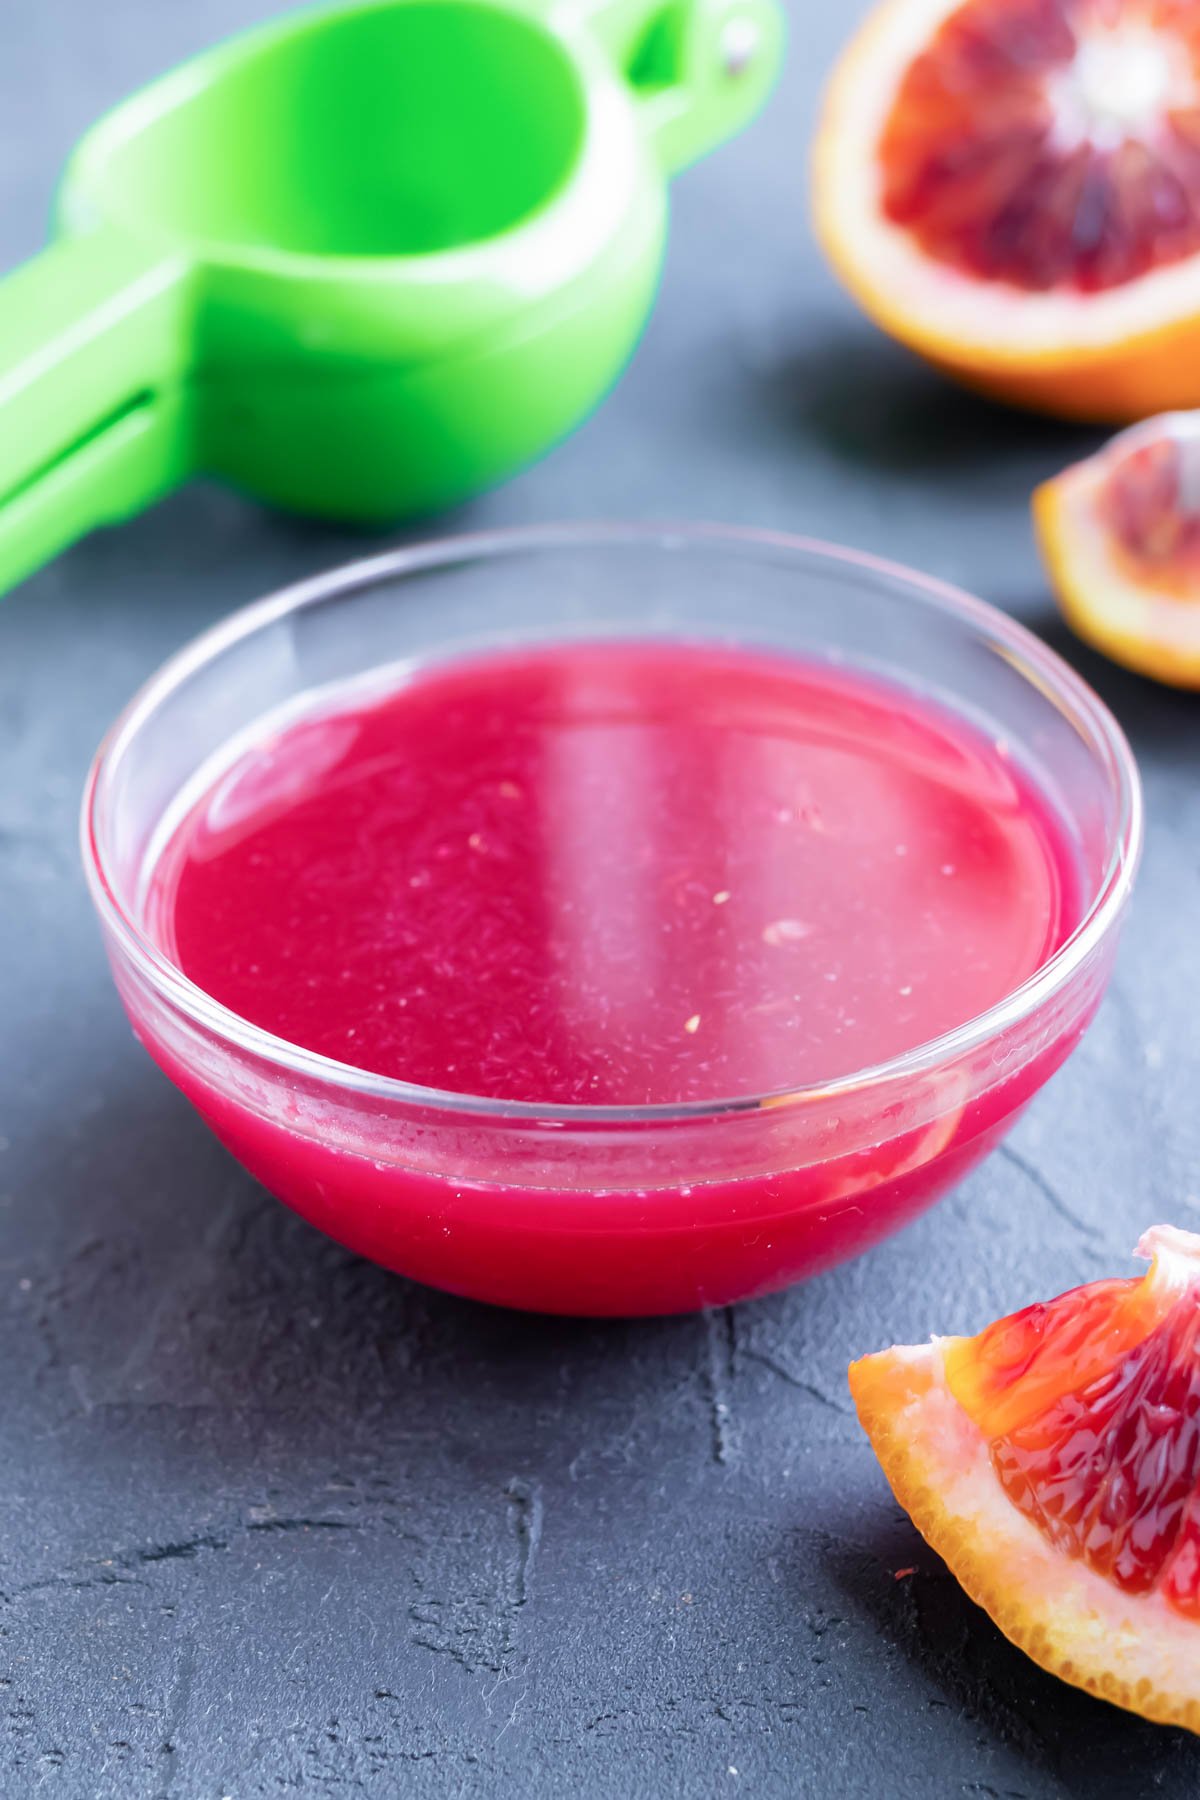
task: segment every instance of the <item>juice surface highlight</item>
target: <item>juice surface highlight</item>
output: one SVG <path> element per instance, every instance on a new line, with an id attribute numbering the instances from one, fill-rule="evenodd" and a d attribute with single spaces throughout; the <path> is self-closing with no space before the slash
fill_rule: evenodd
<path id="1" fill-rule="evenodd" d="M 1075 851 L 1052 807 L 1003 747 L 927 699 L 848 671 L 722 646 L 629 641 L 546 644 L 419 668 L 393 689 L 337 693 L 242 751 L 180 823 L 152 872 L 149 929 L 195 983 L 244 1018 L 324 1056 L 426 1086 L 519 1101 L 618 1105 L 712 1100 L 831 1080 L 914 1047 L 976 1016 L 1033 973 L 1079 921 Z"/>

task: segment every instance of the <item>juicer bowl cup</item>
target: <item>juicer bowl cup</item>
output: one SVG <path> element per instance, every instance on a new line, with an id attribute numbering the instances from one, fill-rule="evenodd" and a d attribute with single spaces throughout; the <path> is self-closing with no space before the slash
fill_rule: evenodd
<path id="1" fill-rule="evenodd" d="M 59 200 L 60 242 L 22 277 L 7 323 L 9 357 L 22 351 L 26 419 L 5 417 L 14 488 L 104 429 L 116 432 L 93 503 L 67 535 L 141 506 L 194 471 L 215 475 L 269 503 L 305 514 L 389 525 L 463 501 L 542 455 L 596 406 L 623 370 L 652 306 L 665 248 L 670 177 L 745 126 L 765 100 L 782 59 L 783 15 L 775 0 L 534 0 L 357 0 L 296 10 L 218 46 L 136 93 L 93 127 L 72 155 Z M 55 490 L 46 534 L 64 531 L 62 494 Z"/>
<path id="2" fill-rule="evenodd" d="M 99 749 L 85 793 L 81 834 L 86 870 L 119 993 L 140 1040 L 247 1170 L 309 1221 L 358 1252 L 421 1282 L 508 1307 L 587 1315 L 657 1314 L 725 1304 L 780 1288 L 857 1253 L 917 1215 L 986 1154 L 1078 1042 L 1104 994 L 1140 851 L 1143 812 L 1136 769 L 1126 740 L 1105 706 L 1063 660 L 1009 617 L 946 585 L 850 551 L 776 534 L 700 527 L 566 526 L 462 538 L 393 552 L 305 582 L 233 615 L 171 659 L 124 711 Z M 603 637 L 677 639 L 772 650 L 884 676 L 951 708 L 1020 757 L 1072 835 L 1082 881 L 1081 920 L 1058 950 L 987 1012 L 898 1057 L 826 1083 L 715 1102 L 619 1108 L 508 1103 L 389 1080 L 300 1049 L 239 1018 L 191 983 L 154 943 L 144 924 L 149 875 L 165 839 L 223 761 L 265 719 L 326 688 L 397 665 L 495 646 Z"/>

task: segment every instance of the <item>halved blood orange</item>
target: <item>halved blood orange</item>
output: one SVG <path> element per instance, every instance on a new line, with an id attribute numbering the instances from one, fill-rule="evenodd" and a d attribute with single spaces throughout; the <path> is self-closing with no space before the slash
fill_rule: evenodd
<path id="1" fill-rule="evenodd" d="M 1177 686 L 1200 689 L 1200 413 L 1182 413 L 1146 421 L 1118 435 L 1098 453 L 1074 465 L 1036 489 L 1033 499 L 1034 520 L 1042 552 L 1067 620 L 1080 636 L 1125 666 Z"/>
<path id="2" fill-rule="evenodd" d="M 1153 1260 L 1145 1278 L 1103 1280 L 1001 1319 L 973 1338 L 936 1339 L 922 1347 L 895 1347 L 852 1364 L 849 1380 L 859 1415 L 897 1498 L 970 1595 L 1035 1662 L 1066 1680 L 1147 1717 L 1200 1731 L 1200 1236 L 1161 1226 L 1145 1235 L 1138 1253 Z"/>
<path id="3" fill-rule="evenodd" d="M 1200 402 L 1200 9 L 1193 0 L 884 0 L 845 54 L 830 83 L 815 149 L 814 200 L 817 234 L 847 285 L 880 324 L 946 370 L 995 395 L 1071 417 L 1122 421 Z"/>

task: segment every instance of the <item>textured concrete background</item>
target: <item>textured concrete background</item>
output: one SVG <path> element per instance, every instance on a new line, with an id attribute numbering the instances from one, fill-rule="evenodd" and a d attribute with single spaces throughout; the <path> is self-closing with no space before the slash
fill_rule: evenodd
<path id="1" fill-rule="evenodd" d="M 1042 1677 L 972 1607 L 899 1513 L 850 1414 L 843 1370 L 850 1355 L 893 1339 L 957 1329 L 1126 1263 L 1140 1228 L 1161 1217 L 1200 1223 L 1200 1051 L 1196 1031 L 1200 706 L 1107 668 L 1068 641 L 1056 623 L 1026 525 L 1028 489 L 1091 440 L 960 397 L 873 335 L 823 273 L 805 226 L 803 159 L 819 79 L 856 6 L 796 8 L 790 72 L 768 116 L 749 136 L 681 182 L 663 299 L 633 370 L 598 418 L 541 467 L 455 521 L 475 525 L 577 515 L 698 515 L 818 532 L 905 559 L 973 587 L 1042 631 L 1100 687 L 1131 733 L 1148 782 L 1150 847 L 1114 990 L 1088 1040 L 1001 1153 L 933 1215 L 860 1262 L 789 1295 L 701 1320 L 605 1326 L 503 1316 L 405 1285 L 327 1244 L 244 1178 L 134 1045 L 111 990 L 77 866 L 73 821 L 87 758 L 110 716 L 166 652 L 237 603 L 358 550 L 362 540 L 268 517 L 230 495 L 196 485 L 131 526 L 92 538 L 0 604 L 0 1793 L 94 1796 L 443 1795 L 1069 1796 L 1185 1798 L 1200 1786 L 1200 1754 L 1190 1738 L 1145 1726 Z M 96 111 L 183 54 L 266 9 L 260 0 L 166 5 L 149 0 L 10 0 L 0 12 L 0 259 L 33 251 L 61 156 Z"/>

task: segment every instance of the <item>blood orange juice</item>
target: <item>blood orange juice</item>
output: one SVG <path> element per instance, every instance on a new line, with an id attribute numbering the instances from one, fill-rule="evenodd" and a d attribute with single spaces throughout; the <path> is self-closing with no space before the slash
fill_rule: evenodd
<path id="1" fill-rule="evenodd" d="M 482 1103 L 490 1120 L 545 1112 L 547 1153 L 480 1149 L 468 1124 L 457 1148 L 427 1147 L 418 1123 L 400 1148 L 313 1130 L 305 1108 L 288 1120 L 214 1088 L 148 1031 L 151 1047 L 248 1167 L 318 1224 L 405 1273 L 491 1298 L 582 1311 L 647 1311 L 723 1300 L 793 1280 L 890 1230 L 982 1154 L 1083 1029 L 1052 1033 L 1020 1075 L 979 1095 L 963 1070 L 935 1068 L 920 1098 L 849 1091 L 798 1152 L 788 1093 L 838 1083 L 956 1030 L 1009 995 L 1048 960 L 1080 922 L 1080 851 L 1056 806 L 1009 746 L 930 697 L 840 666 L 756 650 L 632 638 L 621 641 L 565 641 L 458 656 L 320 694 L 260 729 L 202 778 L 153 859 L 144 911 L 151 936 L 194 986 L 256 1028 L 359 1072 Z M 726 1118 L 775 1108 L 779 1125 L 746 1149 L 729 1136 L 728 1168 L 685 1182 L 649 1132 L 642 1162 L 626 1142 L 608 1175 L 552 1145 L 558 1110 L 594 1108 L 597 1143 L 620 1111 L 671 1108 L 695 1132 L 718 1102 Z"/>

